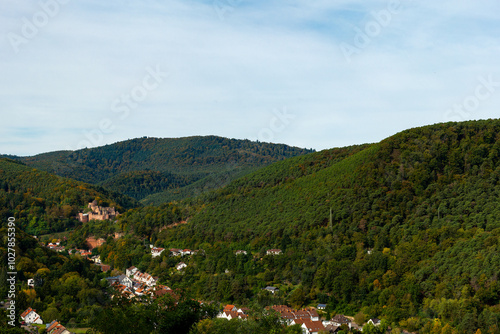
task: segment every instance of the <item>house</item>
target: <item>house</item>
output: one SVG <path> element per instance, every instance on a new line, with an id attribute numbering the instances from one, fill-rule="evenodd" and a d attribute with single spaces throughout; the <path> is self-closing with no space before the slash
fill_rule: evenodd
<path id="1" fill-rule="evenodd" d="M 123 275 L 119 275 L 118 278 L 119 283 L 129 288 L 132 288 L 133 284 L 133 282 L 128 276 L 121 274 Z"/>
<path id="2" fill-rule="evenodd" d="M 135 294 L 133 289 L 119 283 L 120 282 L 116 282 L 112 284 L 112 285 L 114 289 L 125 297 L 129 299 L 131 299 L 135 297 Z"/>
<path id="3" fill-rule="evenodd" d="M 27 323 L 28 324 L 33 324 L 31 323 L 39 324 L 43 324 L 43 322 L 40 316 L 36 312 L 36 310 L 35 310 L 30 307 L 24 311 L 21 315 L 21 319 Z"/>
<path id="4" fill-rule="evenodd" d="M 294 311 L 291 307 L 284 305 L 273 305 L 271 308 L 277 312 L 279 313 L 286 312 L 290 312 Z"/>
<path id="5" fill-rule="evenodd" d="M 122 275 L 110 277 L 106 278 L 106 279 L 110 285 L 114 285 L 117 284 L 122 285 L 127 288 L 131 288 L 133 287 L 133 283 L 132 279 L 131 279 L 125 275 L 122 274 Z"/>
<path id="6" fill-rule="evenodd" d="M 239 316 L 238 312 L 234 311 L 223 311 L 216 317 L 221 318 L 223 318 L 229 320 L 237 318 L 239 318 Z"/>
<path id="7" fill-rule="evenodd" d="M 112 285 L 116 283 L 118 283 L 119 285 L 120 279 L 119 281 L 119 276 L 113 276 L 111 277 L 107 277 L 106 279 L 108 282 L 108 284 Z"/>
<path id="8" fill-rule="evenodd" d="M 289 311 L 284 311 L 280 313 L 281 318 L 285 320 L 288 326 L 292 325 L 293 320 L 295 320 L 296 319 L 294 313 L 293 313 Z"/>
<path id="9" fill-rule="evenodd" d="M 133 266 L 127 269 L 126 270 L 126 276 L 130 276 L 129 277 L 134 275 L 138 270 L 135 266 Z"/>
<path id="10" fill-rule="evenodd" d="M 125 270 L 125 275 L 120 275 L 130 279 L 130 281 L 124 278 L 122 278 L 121 282 L 126 282 L 124 283 L 120 283 L 128 286 L 129 284 L 131 288 L 134 284 L 138 286 L 142 284 L 145 284 L 150 287 L 155 286 L 159 278 L 155 277 L 154 277 L 147 273 L 143 273 L 140 271 L 134 266 L 130 267 Z"/>
<path id="11" fill-rule="evenodd" d="M 266 251 L 266 255 L 279 255 L 283 252 L 279 249 L 271 249 Z"/>
<path id="12" fill-rule="evenodd" d="M 90 260 L 94 262 L 96 264 L 101 264 L 101 262 L 100 255 L 96 255 L 90 258 Z"/>
<path id="13" fill-rule="evenodd" d="M 67 330 L 64 326 L 60 325 L 62 326 L 59 327 L 53 332 L 50 334 L 72 334 L 71 332 Z"/>
<path id="14" fill-rule="evenodd" d="M 156 257 L 161 255 L 161 254 L 164 250 L 164 248 L 152 247 L 151 249 L 151 253 L 152 257 Z"/>
<path id="15" fill-rule="evenodd" d="M 320 310 L 325 310 L 327 305 L 325 304 L 318 304 L 317 309 Z"/>
<path id="16" fill-rule="evenodd" d="M 233 311 L 237 312 L 238 310 L 235 305 L 226 305 L 223 311 Z"/>
<path id="17" fill-rule="evenodd" d="M 244 308 L 240 308 L 236 311 L 239 313 L 244 314 L 246 315 L 250 309 L 248 308 L 242 307 Z"/>
<path id="18" fill-rule="evenodd" d="M 314 321 L 307 319 L 302 323 L 302 327 L 306 334 L 317 334 L 321 331 L 323 331 L 326 329 L 325 328 L 321 321 Z"/>
<path id="19" fill-rule="evenodd" d="M 171 248 L 170 251 L 172 256 L 177 256 L 181 255 L 182 250 L 181 249 Z"/>
<path id="20" fill-rule="evenodd" d="M 243 250 L 237 250 L 235 253 L 235 255 L 247 255 L 247 251 Z"/>
<path id="21" fill-rule="evenodd" d="M 168 293 L 172 294 L 173 293 L 172 289 L 167 286 L 162 285 L 158 285 L 153 288 L 152 295 L 153 298 L 157 298 L 162 296 Z"/>
<path id="22" fill-rule="evenodd" d="M 46 247 L 52 250 L 57 252 L 61 252 L 65 251 L 65 247 L 59 245 L 59 242 L 55 243 L 48 243 Z"/>
<path id="23" fill-rule="evenodd" d="M 293 313 L 296 319 L 311 319 L 310 313 L 305 310 L 296 310 L 298 311 L 294 311 Z"/>
<path id="24" fill-rule="evenodd" d="M 381 320 L 377 318 L 372 318 L 368 320 L 367 323 L 370 323 L 375 326 L 379 326 L 381 324 Z"/>
<path id="25" fill-rule="evenodd" d="M 141 283 L 144 283 L 149 286 L 154 286 L 156 283 L 157 282 L 157 278 L 151 276 L 151 275 L 147 273 L 143 273 L 139 271 L 137 271 L 133 274 L 132 279 L 134 280 Z"/>
<path id="26" fill-rule="evenodd" d="M 351 325 L 352 321 L 348 318 L 343 315 L 337 314 L 330 320 L 330 323 L 335 326 L 342 326 L 342 324 L 344 324 L 348 325 L 349 329 L 351 329 Z"/>
<path id="27" fill-rule="evenodd" d="M 319 321 L 320 319 L 319 315 L 315 309 L 307 309 L 306 311 L 309 313 L 310 317 L 311 320 L 314 321 Z"/>
<path id="28" fill-rule="evenodd" d="M 50 323 L 46 325 L 46 331 L 44 332 L 51 334 L 71 334 L 71 332 L 67 330 L 64 326 L 55 320 Z"/>
<path id="29" fill-rule="evenodd" d="M 53 320 L 52 322 L 46 325 L 46 332 L 49 333 L 56 328 L 57 325 L 59 325 L 59 321 L 58 323 L 57 320 Z"/>
<path id="30" fill-rule="evenodd" d="M 325 331 L 325 327 L 321 321 L 313 321 L 309 319 L 296 319 L 291 322 L 291 326 L 297 324 L 301 326 L 304 334 L 317 334 L 321 331 Z"/>
<path id="31" fill-rule="evenodd" d="M 223 311 L 218 314 L 216 318 L 223 318 L 229 320 L 237 318 L 242 319 L 247 319 L 248 317 L 243 308 L 241 309 L 236 308 L 234 305 L 226 305 Z"/>
<path id="32" fill-rule="evenodd" d="M 279 289 L 275 287 L 269 286 L 267 286 L 267 287 L 262 290 L 264 290 L 268 291 L 273 294 L 275 294 L 278 290 L 279 292 Z"/>
<path id="33" fill-rule="evenodd" d="M 193 252 L 189 249 L 183 249 L 185 250 L 181 250 L 181 254 L 182 256 L 187 255 L 191 255 L 192 253 Z"/>
<path id="34" fill-rule="evenodd" d="M 84 257 L 88 257 L 87 258 L 92 255 L 92 252 L 83 250 L 80 250 L 80 255 Z"/>
<path id="35" fill-rule="evenodd" d="M 140 296 L 142 296 L 147 292 L 146 287 L 142 286 L 137 287 L 134 291 L 135 295 Z"/>
<path id="36" fill-rule="evenodd" d="M 329 324 L 325 326 L 325 330 L 328 332 L 332 333 L 336 333 L 339 330 L 340 326 L 336 326 L 331 324 Z"/>
<path id="37" fill-rule="evenodd" d="M 176 269 L 180 271 L 181 270 L 185 268 L 186 266 L 187 268 L 187 264 L 183 263 L 185 262 L 180 262 L 176 267 Z"/>
<path id="38" fill-rule="evenodd" d="M 362 332 L 362 327 L 364 326 L 359 325 L 354 322 L 352 323 L 351 324 L 351 328 L 352 330 L 356 330 Z"/>
<path id="39" fill-rule="evenodd" d="M 66 330 L 67 332 L 63 334 L 71 333 L 65 329 L 65 327 L 56 320 L 55 320 L 50 323 L 46 325 L 46 329 L 45 332 L 50 334 L 61 333 L 61 334 Z"/>

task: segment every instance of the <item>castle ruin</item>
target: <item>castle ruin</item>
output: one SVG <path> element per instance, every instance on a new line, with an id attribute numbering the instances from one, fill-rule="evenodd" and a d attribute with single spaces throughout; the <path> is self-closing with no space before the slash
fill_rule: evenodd
<path id="1" fill-rule="evenodd" d="M 113 219 L 119 215 L 119 211 L 116 211 L 114 207 L 102 207 L 97 205 L 97 201 L 95 200 L 88 204 L 89 212 L 83 213 L 79 213 L 77 218 L 80 222 L 85 223 L 91 220 L 104 220 Z"/>

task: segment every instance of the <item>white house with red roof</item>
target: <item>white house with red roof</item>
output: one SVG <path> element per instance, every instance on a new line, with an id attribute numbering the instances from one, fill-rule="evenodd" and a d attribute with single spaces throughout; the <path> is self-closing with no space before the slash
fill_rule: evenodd
<path id="1" fill-rule="evenodd" d="M 191 255 L 192 253 L 193 252 L 189 249 L 183 249 L 181 252 L 181 254 L 182 256 L 187 255 Z"/>
<path id="2" fill-rule="evenodd" d="M 40 315 L 37 314 L 35 310 L 30 307 L 28 309 L 24 311 L 21 315 L 21 319 L 27 323 L 28 324 L 33 324 L 31 323 L 39 324 L 43 324 L 43 320 L 41 319 Z"/>
<path id="3" fill-rule="evenodd" d="M 126 270 L 126 276 L 128 276 L 129 277 L 134 275 L 138 270 L 139 269 L 134 266 L 131 267 L 127 269 Z"/>
<path id="4" fill-rule="evenodd" d="M 171 248 L 170 251 L 172 256 L 177 256 L 181 255 L 182 249 Z"/>
<path id="5" fill-rule="evenodd" d="M 157 280 L 158 279 L 154 277 L 147 273 L 143 273 L 139 271 L 136 271 L 133 276 L 133 280 L 142 283 L 144 283 L 149 286 L 153 286 L 156 284 Z"/>
<path id="6" fill-rule="evenodd" d="M 325 327 L 321 321 L 313 321 L 309 319 L 296 319 L 291 323 L 301 325 L 302 328 L 304 333 L 309 334 L 317 334 L 321 331 L 325 331 Z"/>
<path id="7" fill-rule="evenodd" d="M 282 253 L 281 249 L 270 249 L 266 251 L 266 255 L 280 255 Z"/>
<path id="8" fill-rule="evenodd" d="M 218 314 L 216 318 L 223 318 L 229 320 L 238 318 L 241 319 L 247 319 L 248 315 L 246 314 L 244 309 L 238 309 L 236 306 L 232 305 L 226 305 L 223 311 Z"/>
<path id="9" fill-rule="evenodd" d="M 71 332 L 66 329 L 63 325 L 58 322 L 58 321 L 55 320 L 50 323 L 46 325 L 46 331 L 44 332 L 51 334 L 71 334 Z"/>
<path id="10" fill-rule="evenodd" d="M 151 253 L 152 257 L 156 257 L 161 255 L 161 253 L 166 249 L 157 247 L 152 247 L 151 249 Z"/>

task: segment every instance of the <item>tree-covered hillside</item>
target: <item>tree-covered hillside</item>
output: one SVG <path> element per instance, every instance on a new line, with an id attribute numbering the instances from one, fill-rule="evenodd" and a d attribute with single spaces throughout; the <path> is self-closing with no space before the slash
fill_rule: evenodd
<path id="1" fill-rule="evenodd" d="M 172 276 L 173 285 L 195 291 L 200 298 L 246 303 L 255 300 L 267 302 L 260 289 L 268 285 L 278 286 L 283 293 L 279 300 L 297 306 L 318 302 L 328 302 L 328 310 L 387 319 L 394 326 L 427 333 L 475 333 L 479 327 L 483 333 L 498 333 L 500 318 L 500 208 L 500 120 L 486 120 L 473 122 L 439 124 L 404 131 L 376 144 L 323 151 L 278 162 L 235 181 L 223 188 L 187 202 L 189 219 L 187 224 L 164 230 L 154 237 L 158 246 L 201 248 L 206 250 L 206 257 L 193 257 L 185 274 Z M 148 215 L 134 214 L 141 219 L 133 219 L 130 214 L 122 217 L 125 228 L 140 231 Z M 281 248 L 284 254 L 280 256 L 266 256 L 266 249 Z M 234 253 L 238 248 L 252 252 L 253 256 L 237 257 Z M 161 267 L 161 258 L 147 265 Z M 146 237 L 152 230 L 142 228 Z"/>
<path id="2" fill-rule="evenodd" d="M 17 228 L 15 235 L 16 240 L 14 249 L 16 258 L 15 262 L 16 280 L 16 294 L 15 303 L 18 316 L 29 307 L 35 308 L 46 324 L 56 319 L 65 323 L 71 322 L 79 324 L 86 324 L 102 311 L 104 306 L 109 304 L 109 297 L 106 292 L 108 286 L 100 280 L 107 276 L 97 267 L 91 265 L 89 261 L 79 256 L 64 256 L 40 245 L 36 239 Z M 12 250 L 7 251 L 7 219 L 0 224 L 0 257 L 3 261 L 0 265 L 0 278 L 4 283 L 9 276 L 8 272 L 14 271 L 7 268 L 7 257 L 8 253 L 12 254 Z M 0 284 L 0 300 L 6 300 L 8 293 L 8 285 Z M 34 288 L 27 287 L 27 279 L 34 279 Z M 7 328 L 6 324 L 2 323 L 2 327 Z"/>
<path id="3" fill-rule="evenodd" d="M 280 144 L 274 144 L 223 138 L 214 136 L 198 137 L 179 138 L 138 138 L 100 147 L 75 151 L 65 151 L 46 153 L 31 157 L 16 157 L 21 161 L 29 165 L 51 173 L 85 182 L 104 186 L 109 189 L 122 192 L 137 199 L 144 199 L 147 204 L 158 204 L 185 197 L 197 195 L 208 189 L 216 189 L 235 179 L 258 168 L 283 159 L 312 152 L 313 151 Z M 200 180 L 197 186 L 184 188 Z M 147 196 L 155 194 L 152 198 L 145 199 Z"/>
<path id="4" fill-rule="evenodd" d="M 19 227 L 26 232 L 35 235 L 51 232 L 62 231 L 73 228 L 76 222 L 75 217 L 80 210 L 86 207 L 88 203 L 96 199 L 100 205 L 116 207 L 118 211 L 122 212 L 133 207 L 141 206 L 138 202 L 129 197 L 106 189 L 70 179 L 61 177 L 26 166 L 22 163 L 4 158 L 0 160 L 0 220 L 5 221 L 11 216 L 17 219 Z"/>

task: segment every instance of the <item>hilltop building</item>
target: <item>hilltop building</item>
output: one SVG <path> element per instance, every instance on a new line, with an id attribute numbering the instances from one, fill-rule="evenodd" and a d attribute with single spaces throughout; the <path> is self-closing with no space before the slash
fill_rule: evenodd
<path id="1" fill-rule="evenodd" d="M 104 220 L 113 219 L 117 217 L 120 213 L 113 207 L 102 207 L 97 205 L 97 201 L 95 200 L 88 204 L 89 212 L 85 213 L 79 213 L 77 218 L 80 222 L 85 223 L 91 220 Z"/>

